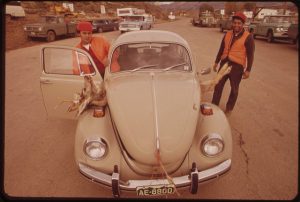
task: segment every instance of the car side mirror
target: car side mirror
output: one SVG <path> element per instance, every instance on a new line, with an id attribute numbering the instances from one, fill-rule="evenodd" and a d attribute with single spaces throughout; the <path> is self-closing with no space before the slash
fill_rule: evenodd
<path id="1" fill-rule="evenodd" d="M 202 68 L 200 72 L 201 75 L 209 74 L 211 72 L 211 68 Z"/>

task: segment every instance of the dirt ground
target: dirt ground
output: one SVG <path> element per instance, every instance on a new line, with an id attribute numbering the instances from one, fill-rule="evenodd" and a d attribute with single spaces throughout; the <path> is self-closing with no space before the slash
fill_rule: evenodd
<path id="1" fill-rule="evenodd" d="M 231 127 L 233 152 L 231 169 L 226 175 L 215 181 L 200 186 L 198 193 L 194 195 L 190 194 L 188 190 L 181 191 L 181 196 L 171 195 L 167 198 L 193 199 L 292 200 L 298 193 L 299 128 L 299 99 L 299 81 L 298 52 L 294 45 L 280 42 L 267 43 L 265 39 L 259 38 L 254 40 L 256 46 L 255 57 L 250 78 L 241 82 L 237 104 L 229 120 Z M 12 50 L 15 46 L 10 44 L 29 45 L 25 42 L 18 41 L 23 37 L 15 38 L 11 29 L 7 31 L 10 36 L 8 44 L 11 50 L 5 52 L 5 114 L 4 159 L 4 191 L 8 196 L 23 197 L 67 197 L 112 198 L 112 193 L 110 189 L 102 187 L 88 180 L 79 173 L 74 157 L 74 149 L 76 122 L 63 120 L 52 120 L 48 118 L 44 107 L 42 93 L 40 87 L 40 77 L 42 69 L 40 63 L 40 55 L 41 45 Z M 174 22 L 155 25 L 154 29 L 165 30 L 175 32 L 184 38 L 190 46 L 198 69 L 209 67 L 213 64 L 223 36 L 217 28 L 207 28 L 193 27 L 187 18 Z M 81 40 L 77 37 L 48 43 L 54 45 L 74 46 Z M 221 102 L 219 108 L 224 109 L 230 90 L 229 81 L 225 86 Z M 119 30 L 94 35 L 102 35 L 112 43 L 120 34 Z M 124 193 L 123 198 L 136 198 L 135 193 Z M 211 102 L 212 92 L 204 95 L 204 101 Z M 216 73 L 212 72 L 202 79 L 212 78 Z"/>
<path id="2" fill-rule="evenodd" d="M 43 43 L 46 41 L 38 40 L 32 41 L 27 39 L 27 37 L 24 31 L 23 26 L 30 23 L 34 23 L 38 22 L 39 18 L 39 14 L 26 14 L 26 18 L 21 18 L 11 19 L 7 17 L 5 17 L 6 22 L 5 25 L 5 50 L 13 50 L 19 48 L 27 47 L 39 44 L 39 43 Z"/>

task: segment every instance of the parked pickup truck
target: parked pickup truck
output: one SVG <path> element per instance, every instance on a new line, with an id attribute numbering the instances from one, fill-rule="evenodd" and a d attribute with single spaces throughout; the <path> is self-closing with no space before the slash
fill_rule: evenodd
<path id="1" fill-rule="evenodd" d="M 55 41 L 56 37 L 59 36 L 63 35 L 74 36 L 76 35 L 76 23 L 72 22 L 73 21 L 68 21 L 66 17 L 62 15 L 55 16 L 49 15 L 45 16 L 41 16 L 41 22 L 32 24 L 28 24 L 24 26 L 24 30 L 26 33 L 28 37 L 28 39 L 35 38 L 45 38 L 48 42 Z"/>
<path id="2" fill-rule="evenodd" d="M 298 37 L 298 23 L 293 23 L 293 25 L 292 23 L 288 29 L 288 36 L 293 43 L 294 44 L 296 44 L 298 50 L 298 45 L 299 47 L 298 42 L 299 44 Z"/>
<path id="3" fill-rule="evenodd" d="M 249 25 L 249 30 L 253 35 L 254 39 L 257 36 L 261 36 L 266 37 L 268 42 L 270 43 L 274 41 L 274 39 L 289 39 L 287 31 L 292 22 L 294 17 L 293 16 L 283 15 L 272 15 L 268 16 L 265 16 L 261 22 L 257 23 L 253 23 Z"/>
<path id="4" fill-rule="evenodd" d="M 96 32 L 96 31 L 100 33 L 100 32 L 107 31 L 114 31 L 118 30 L 119 24 L 117 21 L 114 21 L 110 19 L 96 19 L 92 20 L 93 31 Z"/>
<path id="5" fill-rule="evenodd" d="M 194 26 L 207 27 L 216 27 L 217 21 L 216 23 L 216 19 L 212 16 L 200 16 L 202 17 L 194 18 L 193 17 L 192 23 Z"/>
<path id="6" fill-rule="evenodd" d="M 147 16 L 147 14 L 142 14 L 144 15 L 136 15 L 126 16 L 123 22 L 119 23 L 119 29 L 121 33 L 127 32 L 129 31 L 144 30 L 148 30 L 152 28 L 153 26 L 153 17 L 151 16 Z"/>
<path id="7" fill-rule="evenodd" d="M 217 24 L 220 29 L 220 32 L 224 32 L 224 30 L 230 30 L 232 26 L 232 17 L 225 19 L 220 19 Z"/>

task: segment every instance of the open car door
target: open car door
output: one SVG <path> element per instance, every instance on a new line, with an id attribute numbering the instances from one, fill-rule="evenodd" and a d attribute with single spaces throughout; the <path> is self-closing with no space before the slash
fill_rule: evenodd
<path id="1" fill-rule="evenodd" d="M 72 112 L 67 112 L 68 108 L 73 100 L 75 93 L 80 93 L 84 87 L 84 75 L 90 75 L 98 86 L 103 80 L 94 63 L 90 55 L 86 52 L 80 49 L 76 48 L 61 46 L 44 46 L 41 50 L 41 59 L 42 73 L 40 77 L 40 85 L 43 97 L 44 104 L 49 118 L 55 118 L 76 119 L 76 111 Z"/>

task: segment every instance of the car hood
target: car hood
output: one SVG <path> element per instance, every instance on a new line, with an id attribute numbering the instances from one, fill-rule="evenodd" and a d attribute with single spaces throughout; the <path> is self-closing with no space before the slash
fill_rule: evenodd
<path id="1" fill-rule="evenodd" d="M 25 27 L 41 27 L 45 25 L 46 24 L 40 23 L 33 23 L 31 24 L 26 24 Z"/>
<path id="2" fill-rule="evenodd" d="M 155 157 L 156 147 L 160 151 L 162 162 L 166 164 L 179 161 L 184 158 L 189 149 L 193 139 L 199 114 L 198 111 L 200 103 L 200 92 L 199 85 L 193 74 L 189 73 L 168 72 L 154 73 L 141 72 L 137 73 L 127 73 L 124 75 L 116 77 L 112 77 L 106 81 L 107 97 L 112 117 L 115 123 L 122 142 L 126 150 L 131 157 L 138 162 L 150 165 L 158 163 Z"/>

